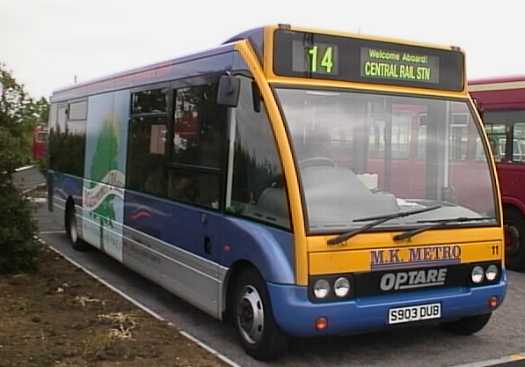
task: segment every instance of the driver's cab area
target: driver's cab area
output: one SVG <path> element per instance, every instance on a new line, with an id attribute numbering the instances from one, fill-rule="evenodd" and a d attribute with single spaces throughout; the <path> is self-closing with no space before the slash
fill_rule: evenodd
<path id="1" fill-rule="evenodd" d="M 241 81 L 238 87 L 239 97 L 236 106 L 228 109 L 228 127 L 229 135 L 228 162 L 225 209 L 227 213 L 246 218 L 285 229 L 291 229 L 287 194 L 281 161 L 272 129 L 265 106 L 255 82 L 249 77 L 241 75 L 234 77 Z"/>

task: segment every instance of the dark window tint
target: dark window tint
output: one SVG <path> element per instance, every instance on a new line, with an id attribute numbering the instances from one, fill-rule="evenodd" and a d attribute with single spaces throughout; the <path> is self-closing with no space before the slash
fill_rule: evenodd
<path id="1" fill-rule="evenodd" d="M 166 172 L 165 168 L 166 162 L 166 150 L 167 116 L 152 116 L 148 117 L 143 116 L 132 118 L 130 129 L 130 139 L 128 161 L 128 185 L 131 189 L 152 194 L 164 196 L 166 193 Z"/>
<path id="2" fill-rule="evenodd" d="M 78 177 L 82 177 L 84 173 L 84 153 L 86 137 L 86 120 L 74 121 L 67 121 L 67 104 L 60 104 L 57 110 L 56 123 L 50 126 L 49 139 L 49 160 L 50 168 L 57 171 L 73 175 Z"/>
<path id="3" fill-rule="evenodd" d="M 227 198 L 227 210 L 240 215 L 271 223 L 286 228 L 290 228 L 287 195 L 281 165 L 277 151 L 274 137 L 263 103 L 259 112 L 255 111 L 253 105 L 251 80 L 242 77 L 240 101 L 238 106 L 235 110 L 233 170 L 228 171 L 232 181 L 231 198 Z"/>
<path id="4" fill-rule="evenodd" d="M 172 161 L 181 164 L 219 168 L 222 163 L 225 144 L 225 123 L 226 109 L 216 104 L 217 84 L 180 89 L 176 91 L 175 120 L 173 143 L 173 154 Z"/>
<path id="5" fill-rule="evenodd" d="M 184 202 L 194 204 L 211 208 L 218 209 L 220 202 L 221 175 L 209 172 L 200 172 L 194 169 L 185 170 L 183 169 L 170 169 L 168 176 L 168 196 L 173 199 Z"/>
<path id="6" fill-rule="evenodd" d="M 183 202 L 215 209 L 219 209 L 222 189 L 224 157 L 226 142 L 226 108 L 216 104 L 217 83 L 177 89 L 175 94 L 174 123 L 168 178 L 168 197 Z"/>
<path id="7" fill-rule="evenodd" d="M 132 113 L 138 114 L 139 113 L 167 113 L 167 89 L 163 89 L 155 89 L 142 91 L 134 93 L 132 99 Z"/>

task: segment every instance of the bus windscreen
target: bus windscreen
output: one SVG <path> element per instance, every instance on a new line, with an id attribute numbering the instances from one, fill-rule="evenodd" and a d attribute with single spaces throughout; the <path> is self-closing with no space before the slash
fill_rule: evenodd
<path id="1" fill-rule="evenodd" d="M 437 49 L 370 40 L 278 29 L 274 37 L 274 71 L 276 75 L 309 78 L 338 80 L 354 82 L 387 84 L 414 87 L 458 91 L 464 90 L 464 57 L 462 52 L 453 50 Z"/>

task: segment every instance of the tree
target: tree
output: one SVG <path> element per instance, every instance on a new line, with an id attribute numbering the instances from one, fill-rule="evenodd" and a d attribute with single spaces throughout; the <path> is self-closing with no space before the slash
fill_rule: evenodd
<path id="1" fill-rule="evenodd" d="M 36 228 L 31 216 L 31 205 L 15 188 L 12 181 L 12 175 L 16 168 L 28 163 L 31 158 L 31 136 L 33 128 L 43 119 L 48 112 L 47 101 L 43 98 L 35 102 L 25 91 L 23 85 L 19 84 L 4 65 L 0 63 L 0 84 L 2 85 L 0 99 L 0 231 L 0 273 L 6 273 L 31 270 L 36 267 L 35 260 L 38 253 L 38 247 L 33 238 Z"/>

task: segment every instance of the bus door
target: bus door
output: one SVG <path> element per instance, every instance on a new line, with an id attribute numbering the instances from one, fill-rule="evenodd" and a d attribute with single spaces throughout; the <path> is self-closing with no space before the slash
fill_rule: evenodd
<path id="1" fill-rule="evenodd" d="M 220 243 L 220 227 L 218 211 L 221 205 L 221 196 L 224 172 L 226 141 L 226 110 L 224 106 L 219 106 L 215 103 L 217 83 L 210 81 L 201 85 L 175 89 L 174 120 L 172 138 L 172 144 L 168 166 L 168 198 L 192 205 L 193 209 L 180 209 L 175 207 L 174 217 L 177 222 L 185 224 L 180 244 L 200 256 L 214 259 L 215 253 L 212 248 Z M 181 213 L 185 216 L 184 221 L 177 220 Z"/>

